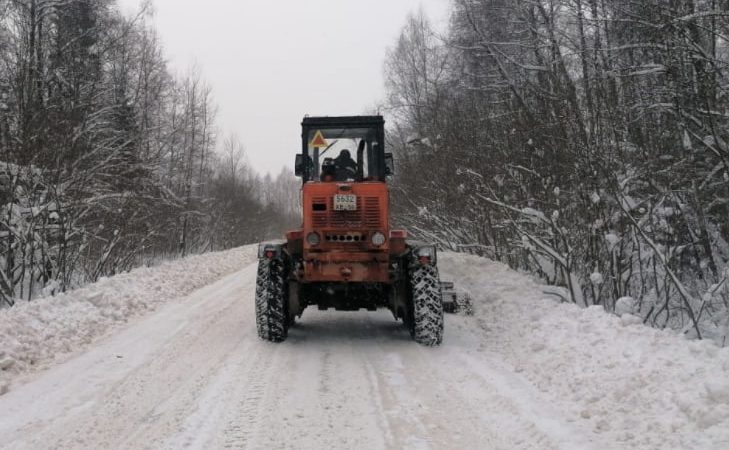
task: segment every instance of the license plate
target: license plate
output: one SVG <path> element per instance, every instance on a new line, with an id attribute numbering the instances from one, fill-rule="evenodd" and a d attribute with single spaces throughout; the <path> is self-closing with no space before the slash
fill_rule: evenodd
<path id="1" fill-rule="evenodd" d="M 356 195 L 346 195 L 338 194 L 334 196 L 334 211 L 357 211 L 357 200 Z"/>

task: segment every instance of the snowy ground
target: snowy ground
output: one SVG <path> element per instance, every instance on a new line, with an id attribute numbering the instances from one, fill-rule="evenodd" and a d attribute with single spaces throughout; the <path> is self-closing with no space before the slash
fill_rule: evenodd
<path id="1" fill-rule="evenodd" d="M 433 349 L 416 345 L 387 312 L 336 313 L 307 310 L 284 344 L 269 344 L 256 339 L 253 309 L 255 268 L 249 248 L 238 262 L 244 268 L 188 295 L 171 296 L 154 312 L 139 316 L 47 369 L 17 378 L 0 400 L 0 448 L 338 448 L 625 449 L 693 448 L 729 449 L 729 350 L 643 327 L 630 317 L 610 317 L 598 309 L 583 310 L 549 300 L 538 284 L 497 264 L 483 259 L 446 254 L 440 258 L 443 276 L 473 293 L 476 316 L 447 316 L 444 346 Z"/>
<path id="2" fill-rule="evenodd" d="M 465 332 L 482 333 L 483 341 L 478 348 L 487 364 L 505 365 L 525 379 L 558 410 L 561 417 L 590 435 L 599 448 L 664 449 L 729 449 L 729 348 L 719 348 L 712 342 L 687 340 L 672 331 L 660 331 L 642 325 L 640 318 L 627 315 L 620 318 L 605 313 L 600 306 L 582 309 L 570 304 L 558 304 L 552 295 L 544 295 L 542 286 L 500 264 L 466 256 L 447 255 L 443 260 L 443 272 L 457 280 L 457 284 L 475 294 L 478 299 L 476 324 L 462 323 Z"/>
<path id="3" fill-rule="evenodd" d="M 18 304 L 11 309 L 0 310 L 0 394 L 7 389 L 11 379 L 28 372 L 44 369 L 50 364 L 65 359 L 70 353 L 80 350 L 133 318 L 146 314 L 169 301 L 180 298 L 252 263 L 256 256 L 257 245 L 253 245 L 228 251 L 191 256 L 183 259 L 166 262 L 152 268 L 141 268 L 109 278 L 103 278 L 96 283 L 68 293 Z"/>

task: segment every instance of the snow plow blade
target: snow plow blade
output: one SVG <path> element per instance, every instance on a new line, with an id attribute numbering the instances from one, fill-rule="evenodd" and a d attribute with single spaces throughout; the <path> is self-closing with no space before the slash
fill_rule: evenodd
<path id="1" fill-rule="evenodd" d="M 467 293 L 457 291 L 454 286 L 454 282 L 444 281 L 440 281 L 441 288 L 441 292 L 444 312 L 454 314 L 459 313 L 463 313 L 467 315 L 473 315 L 472 303 L 470 297 Z"/>

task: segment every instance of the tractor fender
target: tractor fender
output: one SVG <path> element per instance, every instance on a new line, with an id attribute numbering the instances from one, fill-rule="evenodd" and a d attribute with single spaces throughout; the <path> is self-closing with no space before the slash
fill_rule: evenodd
<path id="1" fill-rule="evenodd" d="M 430 259 L 430 265 L 437 266 L 437 248 L 435 244 L 431 244 L 413 241 L 408 241 L 407 246 L 408 246 L 410 263 L 418 262 L 421 257 L 426 257 Z"/>
<path id="2" fill-rule="evenodd" d="M 260 243 L 258 247 L 258 258 L 261 259 L 265 258 L 274 259 L 282 259 L 283 257 L 286 245 L 286 240 L 271 240 L 273 241 L 264 242 Z M 273 252 L 273 255 L 267 256 L 267 252 Z"/>

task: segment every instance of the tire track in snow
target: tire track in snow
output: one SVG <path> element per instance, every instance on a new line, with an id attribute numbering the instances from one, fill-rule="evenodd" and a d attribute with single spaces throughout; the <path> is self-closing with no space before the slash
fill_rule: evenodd
<path id="1" fill-rule="evenodd" d="M 495 357 L 483 353 L 480 358 L 466 354 L 459 354 L 458 359 L 463 367 L 470 371 L 472 377 L 466 382 L 456 384 L 462 397 L 474 405 L 481 404 L 485 401 L 491 401 L 492 407 L 490 414 L 495 423 L 501 423 L 504 430 L 512 426 L 510 422 L 518 422 L 523 433 L 514 433 L 517 448 L 541 449 L 550 447 L 566 450 L 587 450 L 595 448 L 591 442 L 566 421 L 562 419 L 562 415 L 543 399 L 538 390 Z M 489 361 L 487 369 L 480 359 Z M 511 417 L 511 421 L 504 420 L 506 414 Z M 498 416 L 494 416 L 495 411 L 499 412 Z"/>
<path id="2" fill-rule="evenodd" d="M 268 352 L 274 349 L 274 345 L 260 342 L 256 345 L 257 351 L 253 358 L 246 363 L 250 365 L 245 375 L 235 380 L 235 385 L 239 387 L 239 391 L 234 391 L 232 401 L 235 408 L 228 411 L 228 417 L 224 418 L 226 425 L 223 432 L 224 440 L 222 444 L 224 448 L 243 449 L 248 448 L 252 437 L 254 437 L 261 420 L 263 401 L 266 397 L 269 380 L 270 370 L 274 363 Z"/>
<path id="3" fill-rule="evenodd" d="M 173 304 L 140 321 L 83 355 L 47 372 L 38 382 L 21 387 L 12 395 L 42 398 L 48 413 L 40 415 L 29 411 L 28 421 L 7 438 L 12 448 L 161 448 L 169 436 L 181 428 L 185 418 L 197 409 L 197 403 L 206 390 L 208 380 L 213 378 L 235 348 L 252 337 L 251 332 L 240 334 L 236 310 L 239 306 L 236 292 L 250 289 L 244 270 L 203 289 L 177 304 Z M 23 424 L 24 415 L 18 415 L 15 420 Z"/>
<path id="4" fill-rule="evenodd" d="M 382 355 L 368 361 L 383 403 L 381 411 L 394 435 L 388 446 L 392 448 L 412 447 L 423 448 L 557 449 L 592 449 L 589 440 L 560 418 L 559 413 L 543 400 L 535 388 L 497 360 L 478 351 L 483 344 L 470 333 L 471 319 L 461 316 L 449 316 L 447 326 L 452 332 L 441 348 L 418 347 L 414 349 L 381 339 L 377 340 Z M 485 371 L 485 367 L 499 367 Z"/>
<path id="5" fill-rule="evenodd" d="M 381 412 L 388 429 L 392 431 L 391 439 L 388 443 L 388 448 L 418 448 L 427 449 L 431 448 L 426 426 L 422 422 L 409 401 L 414 393 L 410 387 L 406 385 L 405 380 L 400 367 L 388 365 L 383 368 L 381 362 L 372 360 L 367 362 L 375 378 L 374 384 L 378 390 L 377 395 L 383 408 Z M 390 354 L 391 361 L 400 362 L 396 359 L 391 359 L 394 354 Z"/>
<path id="6" fill-rule="evenodd" d="M 439 348 L 424 348 L 412 342 L 406 330 L 385 311 L 355 313 L 307 311 L 301 323 L 291 329 L 289 340 L 281 344 L 264 343 L 256 337 L 253 298 L 255 267 L 254 263 L 239 274 L 200 292 L 184 308 L 161 311 L 148 321 L 140 322 L 114 344 L 94 349 L 103 359 L 132 341 L 141 349 L 148 335 L 151 348 L 116 361 L 118 373 L 105 374 L 92 357 L 64 372 L 79 374 L 99 386 L 91 391 L 69 387 L 68 397 L 78 395 L 67 409 L 58 409 L 58 417 L 40 416 L 39 421 L 20 431 L 19 448 L 278 448 L 345 448 L 372 449 L 391 448 L 536 449 L 567 448 L 570 443 L 587 442 L 563 437 L 573 432 L 542 399 L 539 392 L 489 351 L 487 338 L 470 317 L 448 316 L 444 345 Z M 52 383 L 41 385 L 52 393 Z"/>
<path id="7" fill-rule="evenodd" d="M 423 347 L 414 347 L 415 352 L 404 347 L 411 344 L 409 341 L 393 347 L 391 343 L 379 341 L 378 345 L 382 356 L 368 362 L 373 365 L 384 406 L 383 413 L 394 435 L 394 441 L 390 448 L 461 448 L 465 449 L 486 448 L 490 449 L 503 448 L 511 448 L 494 430 L 491 423 L 484 422 L 479 411 L 472 408 L 458 395 L 457 391 L 450 389 L 454 373 L 459 368 L 447 364 L 448 374 L 443 376 L 433 365 L 433 355 L 443 350 Z"/>
<path id="8" fill-rule="evenodd" d="M 367 367 L 362 364 L 362 353 L 373 350 L 368 330 L 362 331 L 362 323 L 367 313 L 342 313 L 307 311 L 303 321 L 291 330 L 289 340 L 277 347 L 281 376 L 272 374 L 270 396 L 266 399 L 268 424 L 280 424 L 283 431 L 272 433 L 262 425 L 250 448 L 339 448 L 380 449 L 385 447 L 384 431 L 380 427 L 379 410 L 374 399 Z"/>
<path id="9" fill-rule="evenodd" d="M 211 429 L 214 425 L 212 418 L 218 415 L 226 400 L 223 396 L 238 365 L 236 357 L 244 349 L 250 346 L 255 334 L 249 329 L 240 330 L 239 321 L 241 310 L 241 299 L 237 292 L 250 288 L 251 267 L 249 266 L 207 297 L 211 307 L 201 306 L 189 320 L 190 326 L 173 343 L 173 349 L 161 349 L 161 362 L 155 357 L 142 380 L 151 386 L 141 394 L 152 402 L 156 399 L 157 403 L 153 410 L 159 419 L 152 423 L 137 427 L 131 438 L 126 441 L 127 448 L 198 448 L 210 438 Z M 159 393 L 173 388 L 175 393 L 160 397 Z"/>

